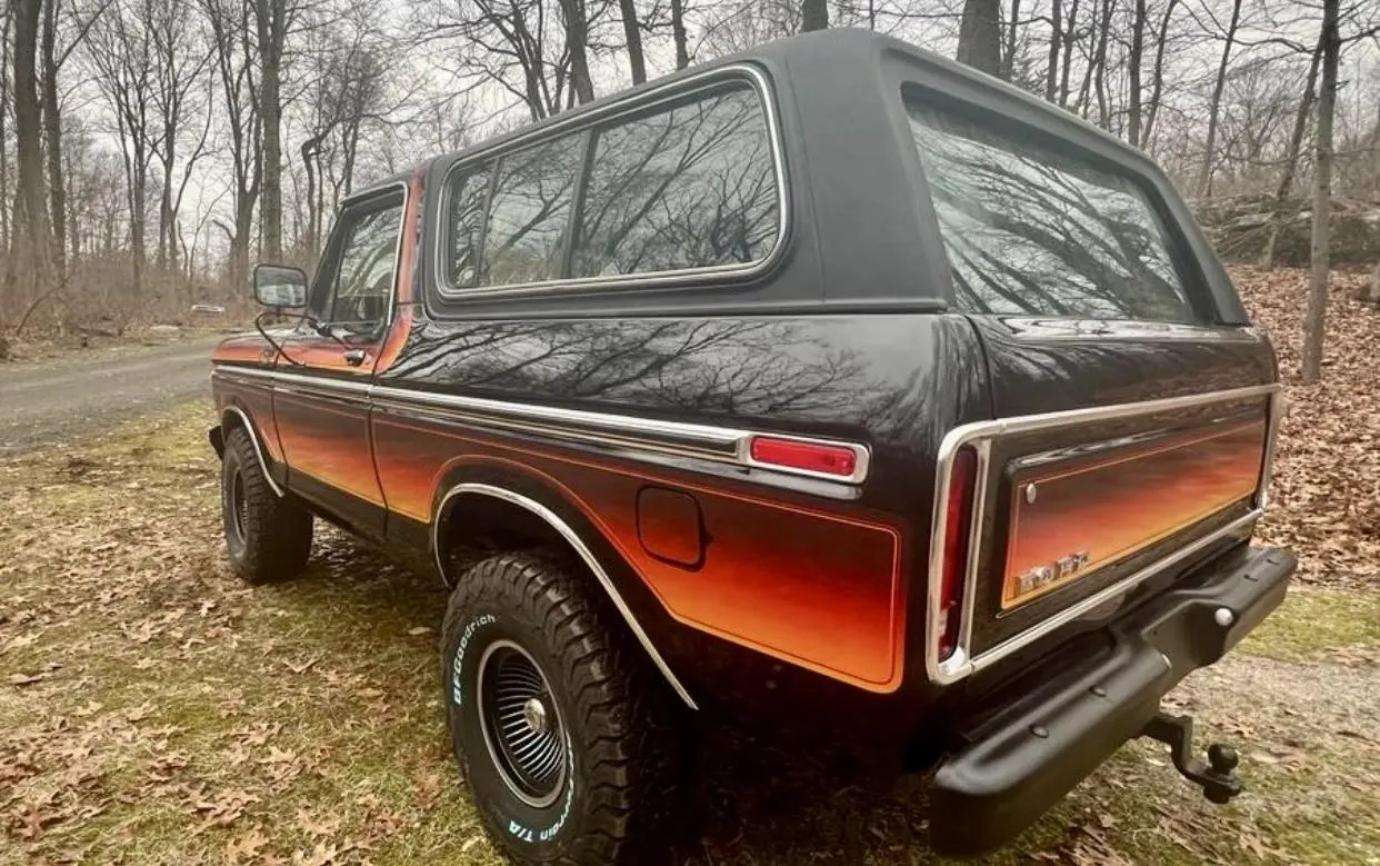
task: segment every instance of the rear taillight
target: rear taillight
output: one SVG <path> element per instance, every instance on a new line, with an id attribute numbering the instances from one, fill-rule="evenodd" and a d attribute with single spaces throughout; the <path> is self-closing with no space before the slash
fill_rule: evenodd
<path id="1" fill-rule="evenodd" d="M 751 458 L 757 463 L 784 467 L 846 478 L 852 477 L 857 469 L 857 453 L 850 447 L 821 443 L 793 440 L 764 436 L 756 436 L 751 439 L 749 450 Z"/>
<path id="2" fill-rule="evenodd" d="M 955 453 L 951 466 L 947 500 L 938 613 L 938 657 L 941 661 L 951 656 L 957 646 L 961 624 L 961 612 L 967 568 L 976 472 L 978 463 L 976 451 L 971 446 L 964 446 Z"/>

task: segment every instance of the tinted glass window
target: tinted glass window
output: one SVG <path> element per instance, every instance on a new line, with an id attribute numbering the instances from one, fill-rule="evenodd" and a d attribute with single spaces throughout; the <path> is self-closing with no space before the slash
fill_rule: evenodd
<path id="1" fill-rule="evenodd" d="M 478 285 L 498 285 L 517 284 L 557 278 L 561 273 L 564 234 L 568 223 L 578 167 L 584 156 L 584 136 L 563 137 L 504 157 L 499 164 L 498 175 L 490 209 Z"/>
<path id="2" fill-rule="evenodd" d="M 468 288 L 476 285 L 479 277 L 479 253 L 485 210 L 492 172 L 489 166 L 482 166 L 458 174 L 450 182 L 447 201 L 448 211 L 447 227 L 449 242 L 449 284 L 457 288 Z"/>
<path id="3" fill-rule="evenodd" d="M 586 277 L 658 271 L 756 261 L 766 256 L 776 241 L 779 219 L 776 187 L 768 128 L 758 96 L 751 87 L 739 84 L 670 108 L 598 129 L 585 192 L 571 275 Z"/>
<path id="4" fill-rule="evenodd" d="M 326 307 L 320 316 L 325 322 L 355 333 L 370 334 L 380 329 L 386 317 L 392 294 L 403 203 L 402 195 L 386 196 L 346 207 L 340 217 L 327 253 L 329 257 L 317 282 Z"/>
<path id="5" fill-rule="evenodd" d="M 1188 322 L 1196 318 L 1173 260 L 1164 223 L 1139 186 L 1128 176 L 1110 170 L 1069 148 L 1052 147 L 906 98 L 914 142 L 920 154 L 952 270 L 959 308 L 964 312 Z"/>

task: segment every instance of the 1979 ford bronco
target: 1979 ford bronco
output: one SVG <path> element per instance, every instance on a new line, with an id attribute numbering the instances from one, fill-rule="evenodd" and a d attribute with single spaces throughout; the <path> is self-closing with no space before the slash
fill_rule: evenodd
<path id="1" fill-rule="evenodd" d="M 836 732 L 899 766 L 933 768 L 931 841 L 941 852 L 968 853 L 1007 842 L 1131 737 L 1169 742 L 1176 766 L 1218 803 L 1240 791 L 1230 748 L 1194 757 L 1190 720 L 1160 713 L 1159 699 L 1187 674 L 1218 659 L 1280 603 L 1296 563 L 1290 552 L 1248 544 L 1265 502 L 1281 399 L 1274 356 L 1167 177 L 1139 151 L 1018 90 L 887 37 L 835 31 L 778 42 L 575 109 L 355 194 L 344 203 L 314 279 L 295 269 L 261 264 L 253 277 L 258 301 L 298 323 L 227 340 L 214 352 L 215 448 L 223 458 L 224 524 L 232 566 L 251 583 L 287 579 L 305 566 L 316 516 L 435 570 L 452 589 L 440 646 L 450 739 L 490 834 L 517 862 L 642 862 L 674 804 L 686 716 L 711 709 Z"/>

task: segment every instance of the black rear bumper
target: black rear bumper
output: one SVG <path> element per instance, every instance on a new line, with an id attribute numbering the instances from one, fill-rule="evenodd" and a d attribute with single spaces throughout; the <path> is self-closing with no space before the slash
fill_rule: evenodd
<path id="1" fill-rule="evenodd" d="M 1161 697 L 1191 671 L 1217 661 L 1281 602 L 1297 561 L 1287 550 L 1243 547 L 1223 556 L 1182 586 L 1165 592 L 1109 625 L 1111 649 L 1066 676 L 1052 689 L 1019 692 L 996 699 L 1005 707 L 974 732 L 969 742 L 939 765 L 931 792 L 931 842 L 936 851 L 958 855 L 973 854 L 1004 844 L 1042 814 L 1128 740 L 1139 735 L 1158 710 Z"/>

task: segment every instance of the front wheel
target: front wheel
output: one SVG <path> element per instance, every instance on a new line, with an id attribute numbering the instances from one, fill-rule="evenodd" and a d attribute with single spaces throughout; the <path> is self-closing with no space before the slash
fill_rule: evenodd
<path id="1" fill-rule="evenodd" d="M 312 515 L 300 505 L 275 493 L 264 473 L 247 430 L 237 427 L 226 436 L 223 456 L 221 494 L 223 523 L 230 563 L 236 573 L 251 584 L 277 582 L 295 576 L 305 567 L 310 551 L 312 536 Z"/>
<path id="2" fill-rule="evenodd" d="M 506 854 L 519 864 L 645 863 L 668 845 L 662 833 L 675 807 L 680 740 L 669 692 L 607 609 L 588 575 L 565 562 L 536 553 L 511 553 L 482 560 L 461 577 L 449 603 L 442 634 L 442 668 L 452 746 L 490 836 Z"/>

